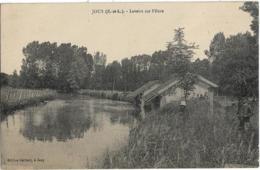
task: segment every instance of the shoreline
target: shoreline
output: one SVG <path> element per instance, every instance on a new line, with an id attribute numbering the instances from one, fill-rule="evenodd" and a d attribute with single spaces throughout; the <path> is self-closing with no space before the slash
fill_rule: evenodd
<path id="1" fill-rule="evenodd" d="M 33 97 L 22 101 L 16 102 L 2 102 L 1 100 L 0 107 L 0 121 L 4 120 L 7 116 L 13 114 L 15 111 L 27 108 L 28 107 L 40 105 L 40 104 L 57 99 L 62 99 L 66 98 L 66 99 L 77 96 L 82 96 L 90 98 L 103 99 L 118 101 L 127 102 L 131 104 L 131 100 L 127 99 L 125 93 L 121 92 L 115 92 L 100 90 L 81 90 L 77 93 L 69 93 L 71 94 L 63 93 L 58 93 L 54 90 L 53 94 L 45 96 Z M 25 89 L 28 90 L 30 89 Z"/>
<path id="2" fill-rule="evenodd" d="M 0 117 L 2 121 L 6 116 L 7 116 L 11 114 L 15 111 L 30 106 L 36 105 L 43 102 L 47 100 L 51 100 L 57 97 L 58 93 L 54 90 L 47 89 L 43 89 L 39 90 L 40 89 L 19 89 L 7 87 L 3 87 L 2 89 L 1 87 L 1 94 L 0 113 Z"/>

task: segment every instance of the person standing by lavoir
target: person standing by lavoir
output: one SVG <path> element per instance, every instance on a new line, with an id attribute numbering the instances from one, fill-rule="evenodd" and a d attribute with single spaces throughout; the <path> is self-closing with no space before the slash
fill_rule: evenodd
<path id="1" fill-rule="evenodd" d="M 236 114 L 238 114 L 239 124 L 239 130 L 243 130 L 241 131 L 247 130 L 250 125 L 250 118 L 253 114 L 252 108 L 251 107 L 248 101 L 245 101 L 242 106 L 239 113 Z"/>
<path id="2" fill-rule="evenodd" d="M 143 93 L 138 94 L 135 98 L 135 104 L 137 112 L 141 118 L 142 119 L 146 118 L 145 117 L 144 105 L 143 98 Z"/>
<path id="3" fill-rule="evenodd" d="M 140 107 L 139 105 L 140 109 L 140 114 L 142 119 L 146 118 L 145 117 L 144 104 L 143 97 L 143 93 L 140 93 L 139 99 Z"/>
<path id="4" fill-rule="evenodd" d="M 188 114 L 186 108 L 186 101 L 184 100 L 183 99 L 180 103 L 179 108 L 180 112 L 180 116 L 181 116 L 184 123 L 186 122 L 188 118 Z"/>

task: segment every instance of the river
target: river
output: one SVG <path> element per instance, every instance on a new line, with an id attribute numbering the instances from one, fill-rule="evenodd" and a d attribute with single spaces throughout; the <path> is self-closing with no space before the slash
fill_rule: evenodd
<path id="1" fill-rule="evenodd" d="M 101 158 L 109 151 L 115 151 L 127 144 L 128 140 L 129 132 L 136 119 L 132 116 L 133 108 L 130 104 L 124 102 L 101 99 L 85 98 L 87 97 L 79 96 L 68 99 L 56 99 L 47 103 L 17 111 L 1 122 L 0 137 L 2 161 L 5 167 L 10 169 L 19 167 L 28 168 L 91 168 L 99 166 Z"/>

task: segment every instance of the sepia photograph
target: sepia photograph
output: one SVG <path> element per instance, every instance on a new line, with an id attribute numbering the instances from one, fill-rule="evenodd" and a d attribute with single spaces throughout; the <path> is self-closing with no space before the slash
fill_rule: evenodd
<path id="1" fill-rule="evenodd" d="M 196 2 L 159 2 L 70 3 L 23 3 L 1 4 L 0 50 L 1 54 L 0 81 L 0 152 L 1 156 L 0 169 L 7 170 L 30 169 L 130 169 L 183 168 L 259 168 L 259 13 L 259 1 L 205 2 Z"/>

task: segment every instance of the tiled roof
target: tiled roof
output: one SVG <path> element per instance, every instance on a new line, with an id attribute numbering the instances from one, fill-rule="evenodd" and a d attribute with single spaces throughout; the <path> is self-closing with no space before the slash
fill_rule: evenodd
<path id="1" fill-rule="evenodd" d="M 144 102 L 146 103 L 150 101 L 159 95 L 160 95 L 168 89 L 170 88 L 178 82 L 178 81 L 177 77 L 173 76 L 172 75 L 171 79 L 163 83 L 158 87 L 157 88 L 146 95 L 144 97 Z"/>
<path id="2" fill-rule="evenodd" d="M 132 98 L 136 97 L 138 94 L 143 93 L 148 90 L 152 88 L 154 85 L 158 84 L 159 86 L 147 94 L 143 96 L 144 102 L 147 103 L 149 102 L 156 97 L 162 94 L 169 89 L 176 85 L 179 80 L 179 79 L 176 75 L 172 75 L 168 78 L 169 79 L 163 82 L 158 81 L 160 80 L 150 81 L 134 91 L 134 92 L 129 93 L 127 97 Z M 197 80 L 207 84 L 208 85 L 214 88 L 216 88 L 219 86 L 214 83 L 199 75 L 197 75 Z"/>
<path id="3" fill-rule="evenodd" d="M 154 85 L 160 82 L 158 81 L 160 80 L 156 80 L 154 81 L 150 81 L 145 84 L 139 88 L 134 91 L 130 93 L 129 93 L 127 97 L 132 98 L 132 97 L 136 97 L 138 94 L 142 93 L 150 88 Z"/>
<path id="4" fill-rule="evenodd" d="M 169 89 L 176 85 L 179 80 L 177 76 L 176 75 L 172 75 L 170 79 L 167 81 L 166 81 L 163 83 L 158 87 L 157 88 L 146 95 L 144 97 L 144 102 L 147 103 L 149 102 L 156 97 L 160 95 Z M 219 86 L 214 83 L 199 75 L 197 75 L 197 78 L 198 80 L 203 82 L 214 88 L 216 88 Z"/>

